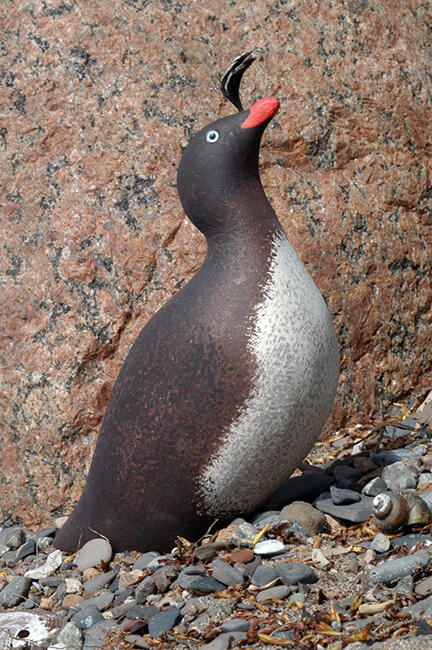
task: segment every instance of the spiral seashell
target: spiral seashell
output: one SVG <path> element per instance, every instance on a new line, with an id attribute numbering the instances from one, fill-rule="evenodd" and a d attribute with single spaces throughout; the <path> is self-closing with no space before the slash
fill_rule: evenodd
<path id="1" fill-rule="evenodd" d="M 404 496 L 407 502 L 409 513 L 407 523 L 409 525 L 425 525 L 432 522 L 432 513 L 428 505 L 418 494 L 412 493 L 406 493 Z"/>
<path id="2" fill-rule="evenodd" d="M 409 508 L 406 498 L 402 495 L 390 492 L 381 493 L 374 497 L 372 504 L 372 508 L 375 523 L 378 529 L 383 532 L 395 532 L 401 529 L 407 523 L 409 515 Z"/>

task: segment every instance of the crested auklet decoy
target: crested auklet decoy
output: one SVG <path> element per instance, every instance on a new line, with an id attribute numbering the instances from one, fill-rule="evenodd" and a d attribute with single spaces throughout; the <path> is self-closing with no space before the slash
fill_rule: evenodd
<path id="1" fill-rule="evenodd" d="M 195 541 L 212 520 L 249 512 L 260 506 L 298 466 L 319 436 L 333 403 L 339 372 L 339 354 L 335 333 L 325 301 L 289 242 L 262 188 L 257 165 L 262 134 L 279 107 L 277 98 L 265 98 L 243 111 L 239 95 L 240 78 L 254 59 L 250 51 L 236 58 L 222 79 L 222 92 L 240 112 L 217 120 L 195 134 L 182 156 L 178 172 L 178 190 L 183 208 L 191 221 L 206 237 L 208 249 L 204 263 L 192 279 L 154 315 L 141 332 L 125 360 L 109 400 L 82 497 L 55 539 L 55 547 L 72 552 L 97 535 L 108 537 L 114 550 L 165 551 L 173 546 L 177 535 Z"/>

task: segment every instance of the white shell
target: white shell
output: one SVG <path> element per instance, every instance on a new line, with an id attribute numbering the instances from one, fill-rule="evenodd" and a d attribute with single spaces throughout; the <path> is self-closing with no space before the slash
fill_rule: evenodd
<path id="1" fill-rule="evenodd" d="M 280 553 L 285 550 L 285 545 L 281 542 L 277 540 L 265 540 L 259 542 L 254 546 L 253 550 L 255 554 L 260 555 L 271 555 Z"/>

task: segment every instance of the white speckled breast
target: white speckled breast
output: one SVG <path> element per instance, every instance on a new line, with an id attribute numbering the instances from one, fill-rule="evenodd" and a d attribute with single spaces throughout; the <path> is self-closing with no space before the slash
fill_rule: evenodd
<path id="1" fill-rule="evenodd" d="M 198 485 L 207 514 L 219 517 L 253 509 L 269 497 L 290 475 L 304 458 L 320 434 L 332 406 L 339 374 L 339 353 L 334 329 L 324 300 L 284 233 L 280 232 L 274 238 L 267 281 L 263 290 L 263 300 L 255 309 L 255 321 L 251 328 L 248 346 L 255 358 L 257 370 L 253 379 L 253 389 L 243 405 L 240 414 L 225 433 L 217 454 L 211 458 L 198 480 Z"/>

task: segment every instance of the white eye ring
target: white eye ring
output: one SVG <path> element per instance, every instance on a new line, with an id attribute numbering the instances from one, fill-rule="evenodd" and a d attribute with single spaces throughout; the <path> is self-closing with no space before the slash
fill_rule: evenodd
<path id="1" fill-rule="evenodd" d="M 215 142 L 219 139 L 219 135 L 218 131 L 214 130 L 211 130 L 207 132 L 206 137 L 206 141 L 210 143 L 214 143 Z"/>

